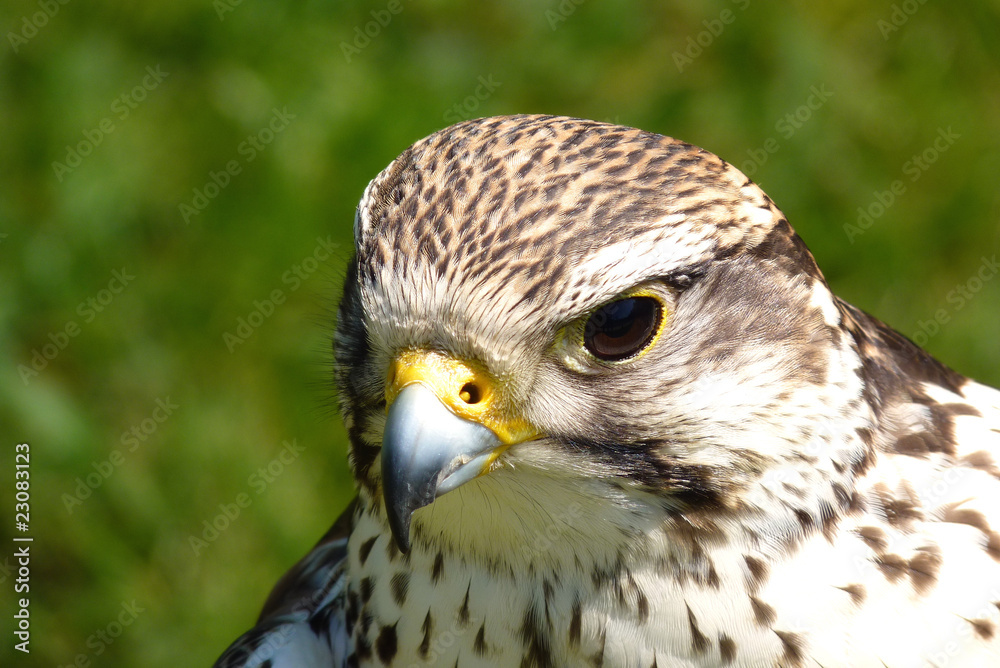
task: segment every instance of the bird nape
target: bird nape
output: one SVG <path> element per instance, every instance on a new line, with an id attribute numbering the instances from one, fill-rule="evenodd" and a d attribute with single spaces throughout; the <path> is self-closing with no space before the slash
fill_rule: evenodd
<path id="1" fill-rule="evenodd" d="M 220 657 L 217 666 L 801 666 L 890 668 L 1000 665 L 1000 532 L 1000 393 L 953 372 L 901 335 L 832 294 L 811 254 L 770 198 L 732 165 L 695 146 L 637 129 L 565 117 L 524 115 L 470 120 L 437 132 L 410 147 L 369 184 L 353 221 L 356 252 L 349 269 L 333 344 L 336 376 L 358 496 L 319 544 L 278 583 L 256 624 Z"/>

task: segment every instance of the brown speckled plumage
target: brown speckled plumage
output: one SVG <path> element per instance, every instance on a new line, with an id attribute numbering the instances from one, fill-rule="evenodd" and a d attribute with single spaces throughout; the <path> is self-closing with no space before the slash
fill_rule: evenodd
<path id="1" fill-rule="evenodd" d="M 551 116 L 512 116 L 469 121 L 444 129 L 408 148 L 368 185 L 355 218 L 356 257 L 350 265 L 334 343 L 337 379 L 359 497 L 336 527 L 272 594 L 260 622 L 220 658 L 219 666 L 740 666 L 906 667 L 1000 665 L 1000 392 L 960 376 L 879 321 L 834 297 L 806 247 L 771 200 L 738 170 L 705 150 L 659 135 L 603 123 Z M 533 427 L 533 436 L 507 446 L 483 474 L 413 512 L 408 546 L 389 531 L 382 470 L 389 370 L 399 356 L 414 351 L 470 362 L 496 385 L 490 406 Z M 661 327 L 640 352 L 609 363 L 582 349 L 583 328 L 604 306 L 632 295 L 649 295 L 662 311 Z"/>

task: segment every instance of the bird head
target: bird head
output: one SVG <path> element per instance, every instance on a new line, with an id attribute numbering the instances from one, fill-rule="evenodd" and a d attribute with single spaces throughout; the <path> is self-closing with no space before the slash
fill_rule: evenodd
<path id="1" fill-rule="evenodd" d="M 785 523 L 775 531 L 801 531 L 804 512 L 818 527 L 841 495 L 865 449 L 857 437 L 862 390 L 857 355 L 842 333 L 842 312 L 806 247 L 771 200 L 740 171 L 711 153 L 665 136 L 603 123 L 551 116 L 515 116 L 472 120 L 444 129 L 411 146 L 370 183 L 355 217 L 356 256 L 350 266 L 335 339 L 337 377 L 351 441 L 350 463 L 363 500 L 386 521 L 401 549 L 433 543 L 496 559 L 513 545 L 568 541 L 579 551 L 598 550 L 603 536 L 642 535 L 658 527 L 735 522 L 755 516 Z M 787 496 L 800 514 L 764 512 Z"/>

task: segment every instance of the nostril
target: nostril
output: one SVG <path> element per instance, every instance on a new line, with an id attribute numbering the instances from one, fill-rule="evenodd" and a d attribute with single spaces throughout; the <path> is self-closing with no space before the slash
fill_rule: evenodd
<path id="1" fill-rule="evenodd" d="M 480 389 L 475 383 L 470 382 L 463 385 L 459 393 L 460 398 L 467 404 L 476 404 L 480 402 L 482 398 Z"/>

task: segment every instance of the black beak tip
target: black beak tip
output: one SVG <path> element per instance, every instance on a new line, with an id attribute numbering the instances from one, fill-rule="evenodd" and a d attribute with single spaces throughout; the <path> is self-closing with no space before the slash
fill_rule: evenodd
<path id="1" fill-rule="evenodd" d="M 388 519 L 394 542 L 399 550 L 405 554 L 409 553 L 411 544 L 410 541 L 410 520 L 412 511 L 397 509 L 389 509 L 388 515 Z"/>

